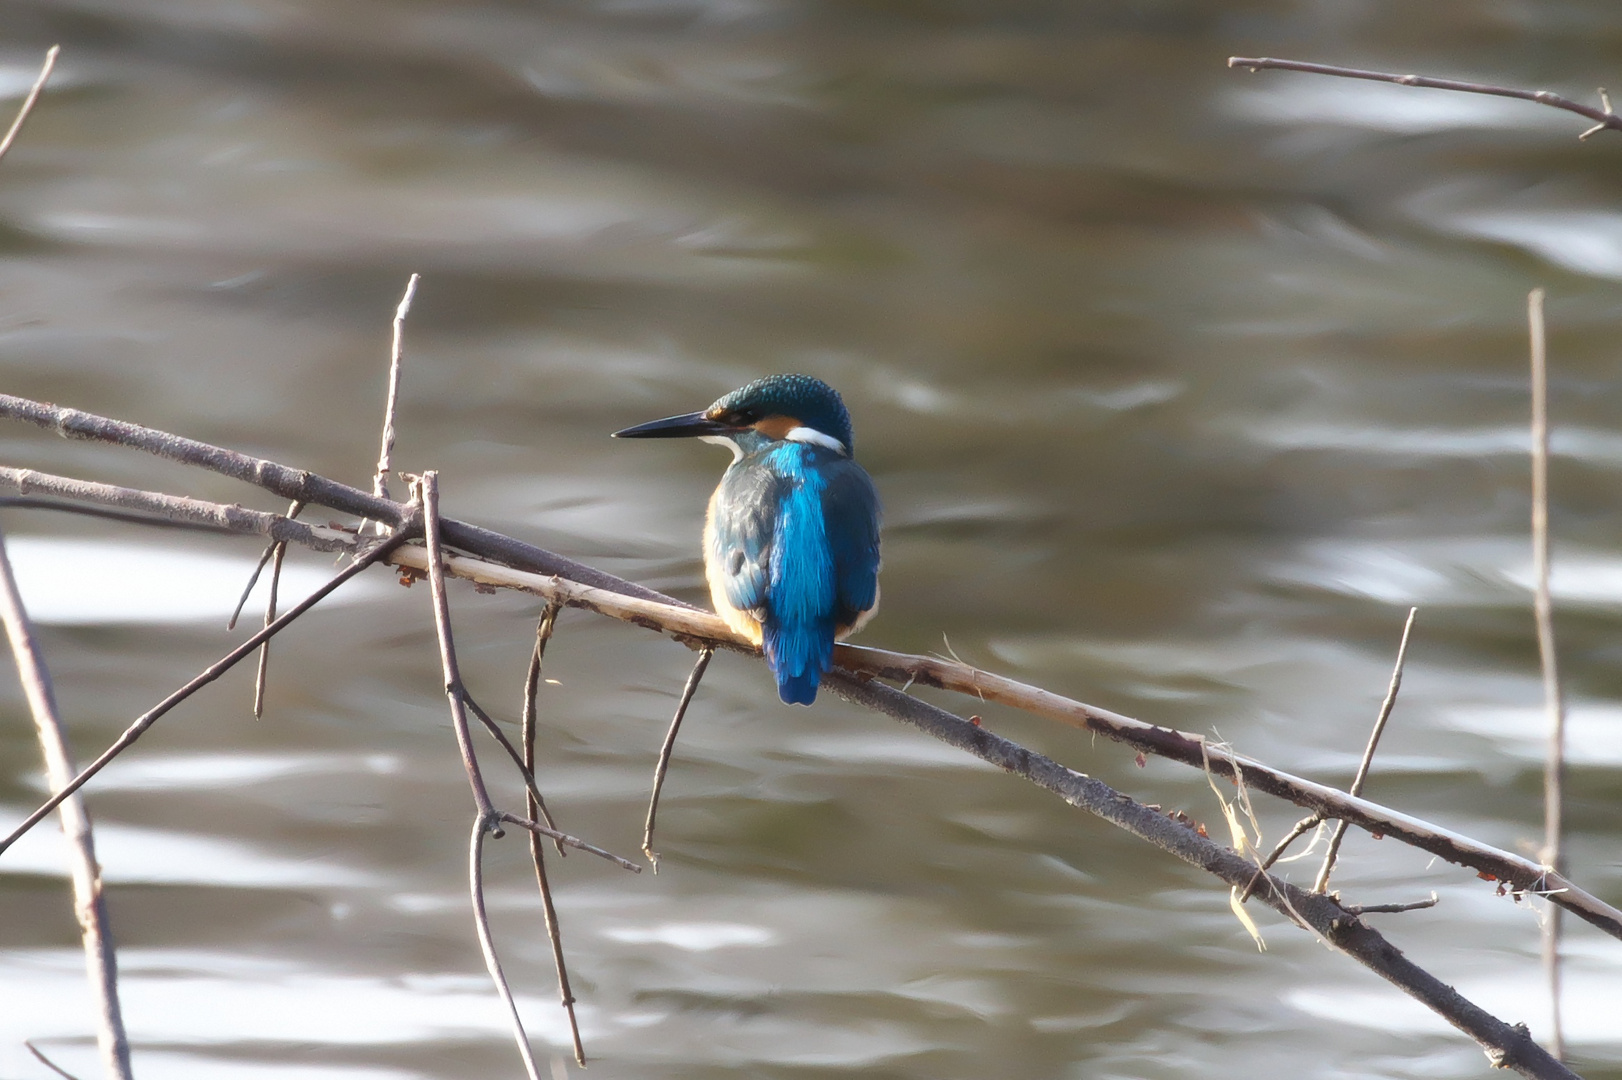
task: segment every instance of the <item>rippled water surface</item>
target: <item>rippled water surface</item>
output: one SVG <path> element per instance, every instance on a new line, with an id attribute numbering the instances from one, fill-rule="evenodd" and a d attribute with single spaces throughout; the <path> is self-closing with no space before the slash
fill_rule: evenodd
<path id="1" fill-rule="evenodd" d="M 1622 904 L 1622 136 L 1577 142 L 1581 119 L 1519 102 L 1224 68 L 1228 55 L 1280 55 L 1551 88 L 1584 100 L 1622 80 L 1622 8 L 1598 0 L 811 2 L 800 0 L 230 0 L 7 0 L 0 12 L 0 110 L 9 116 L 50 43 L 64 45 L 58 77 L 0 173 L 0 382 L 6 390 L 166 428 L 365 485 L 375 458 L 390 318 L 409 272 L 425 275 L 409 323 L 398 467 L 440 469 L 447 510 L 699 602 L 698 522 L 725 455 L 697 444 L 609 442 L 614 428 L 697 407 L 760 373 L 807 370 L 842 389 L 887 509 L 883 610 L 864 642 L 946 653 L 1145 719 L 1198 731 L 1323 782 L 1349 783 L 1411 603 L 1422 607 L 1403 691 L 1368 793 L 1404 810 L 1528 854 L 1541 839 L 1542 701 L 1528 597 L 1525 293 L 1550 289 L 1557 627 L 1572 711 L 1569 864 L 1585 888 Z M 1258 954 L 1215 881 L 979 762 L 838 701 L 780 707 L 759 664 L 719 657 L 684 728 L 661 817 L 662 872 L 634 876 L 581 855 L 557 865 L 558 900 L 594 1077 L 950 1078 L 1451 1077 L 1484 1073 L 1480 1051 L 1371 975 L 1264 912 Z M 91 789 L 140 1076 L 410 1080 L 519 1074 L 468 918 L 464 872 L 471 807 L 446 714 L 425 596 L 380 574 L 277 639 L 266 718 L 249 718 L 250 675 L 238 671 L 174 712 Z M 81 758 L 239 639 L 222 624 L 258 546 L 8 510 L 4 520 Z M 567 613 L 548 658 L 541 779 L 564 826 L 624 853 L 637 849 L 649 770 L 691 654 L 641 630 Z M 1463 871 L 1354 832 L 1336 881 L 1354 902 L 1442 901 L 1381 924 L 1416 960 L 1502 1016 L 1546 1030 L 1536 914 Z M 21 1040 L 93 1076 L 90 1018 L 58 839 L 44 830 L 0 859 L 0 1076 L 46 1077 Z M 489 844 L 490 909 L 525 1018 L 561 1076 L 568 1043 L 522 843 Z M 1221 822 L 1203 777 L 1038 720 L 970 702 L 989 726 L 1152 802 Z M 4 463 L 280 510 L 275 500 L 224 479 L 15 425 L 0 428 Z M 1579 1072 L 1622 1078 L 1622 945 L 1568 919 L 1567 1034 Z M 452 598 L 466 676 L 481 702 L 513 718 L 538 604 L 459 588 Z M 17 821 L 42 794 L 32 727 L 10 680 L 0 692 L 0 820 Z M 294 555 L 293 593 L 332 571 L 326 557 Z M 1266 800 L 1257 807 L 1270 840 L 1298 815 Z"/>

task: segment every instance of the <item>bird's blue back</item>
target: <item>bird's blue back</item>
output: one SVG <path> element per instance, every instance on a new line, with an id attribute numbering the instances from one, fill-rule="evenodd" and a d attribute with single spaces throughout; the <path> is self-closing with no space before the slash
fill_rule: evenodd
<path id="1" fill-rule="evenodd" d="M 752 614 L 761 622 L 762 645 L 783 702 L 805 704 L 814 702 L 821 675 L 831 667 L 833 643 L 877 603 L 880 504 L 869 476 L 852 458 L 817 444 L 773 440 L 751 448 L 725 472 L 713 504 L 706 568 L 712 582 L 719 581 L 729 605 Z"/>

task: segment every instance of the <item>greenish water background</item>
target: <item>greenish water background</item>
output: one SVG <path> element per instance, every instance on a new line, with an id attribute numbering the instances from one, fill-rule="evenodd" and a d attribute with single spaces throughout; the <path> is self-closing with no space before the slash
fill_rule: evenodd
<path id="1" fill-rule="evenodd" d="M 1589 890 L 1622 904 L 1622 437 L 1616 339 L 1622 320 L 1622 138 L 1575 139 L 1581 120 L 1523 103 L 1224 68 L 1228 55 L 1278 55 L 1549 88 L 1586 100 L 1620 80 L 1622 9 L 1602 2 L 811 2 L 792 0 L 405 3 L 7 0 L 0 8 L 0 91 L 8 115 L 52 42 L 65 47 L 56 82 L 0 174 L 0 386 L 246 450 L 363 485 L 375 459 L 390 317 L 409 272 L 425 275 L 408 327 L 398 467 L 441 470 L 446 510 L 699 602 L 698 522 L 725 455 L 700 445 L 611 443 L 611 429 L 695 407 L 764 372 L 802 369 L 841 388 L 887 508 L 883 610 L 862 641 L 962 658 L 1128 714 L 1218 736 L 1283 768 L 1346 784 L 1382 695 L 1407 604 L 1422 607 L 1402 698 L 1368 789 L 1373 799 L 1528 853 L 1541 835 L 1542 714 L 1528 593 L 1525 292 L 1550 289 L 1557 626 L 1572 707 L 1571 870 Z M 1003 775 L 838 701 L 782 708 L 758 664 L 718 658 L 686 725 L 661 816 L 663 872 L 637 877 L 573 856 L 558 868 L 558 895 L 595 1078 L 1450 1077 L 1484 1074 L 1482 1054 L 1359 968 L 1268 916 L 1258 955 L 1213 881 Z M 516 1075 L 517 1065 L 478 955 L 463 896 L 469 802 L 445 713 L 425 594 L 380 582 L 278 639 L 266 719 L 253 723 L 244 671 L 175 712 L 93 790 L 139 1075 L 402 1080 Z M 36 568 L 48 655 L 81 757 L 225 649 L 224 614 L 256 549 L 11 512 L 4 525 Z M 648 773 L 691 654 L 639 631 L 570 613 L 551 652 L 541 777 L 565 826 L 622 852 L 637 847 Z M 1439 908 L 1386 920 L 1415 959 L 1508 1019 L 1545 1024 L 1536 917 L 1464 872 L 1353 833 L 1336 880 L 1360 903 L 1443 897 Z M 0 858 L 0 1076 L 46 1076 L 19 1044 L 30 1036 L 81 1076 L 94 1072 L 67 886 L 47 846 Z M 992 706 L 986 724 L 1146 800 L 1221 820 L 1200 776 Z M 491 898 L 504 957 L 538 1038 L 564 1046 L 544 938 L 518 842 L 490 845 Z M 1568 1031 L 1585 1077 L 1622 1077 L 1622 950 L 1569 919 Z M 141 456 L 0 428 L 0 461 L 280 510 L 256 491 Z M 465 670 L 481 702 L 512 717 L 538 605 L 464 590 L 453 597 Z M 37 751 L 19 693 L 0 688 L 0 810 L 16 818 L 38 798 Z M 218 596 L 210 622 L 163 602 L 117 608 L 119 582 L 165 579 L 155 545 L 214 560 L 179 572 L 187 596 Z M 52 552 L 115 567 L 110 583 L 76 572 L 46 596 Z M 1264 801 L 1270 838 L 1298 815 Z"/>

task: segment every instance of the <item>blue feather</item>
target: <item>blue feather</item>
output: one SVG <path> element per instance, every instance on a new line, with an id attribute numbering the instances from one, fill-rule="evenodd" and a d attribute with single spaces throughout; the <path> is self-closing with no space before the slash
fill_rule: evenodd
<path id="1" fill-rule="evenodd" d="M 880 506 L 870 478 L 853 459 L 822 446 L 769 439 L 751 432 L 739 436 L 741 455 L 726 471 L 711 503 L 705 564 L 717 600 L 753 619 L 783 702 L 810 705 L 815 699 L 822 675 L 831 667 L 834 642 L 877 603 Z"/>
<path id="2" fill-rule="evenodd" d="M 763 623 L 763 644 L 769 664 L 776 677 L 781 699 L 787 703 L 809 704 L 814 701 L 821 676 L 831 664 L 834 630 L 835 589 L 833 560 L 828 541 L 823 501 L 824 480 L 813 459 L 815 452 L 800 444 L 783 442 L 770 453 L 770 468 L 787 482 L 779 504 L 771 555 L 767 616 Z"/>

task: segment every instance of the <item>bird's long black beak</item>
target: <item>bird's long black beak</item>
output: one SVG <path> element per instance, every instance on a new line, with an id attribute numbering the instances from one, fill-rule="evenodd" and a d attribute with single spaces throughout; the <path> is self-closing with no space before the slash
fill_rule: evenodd
<path id="1" fill-rule="evenodd" d="M 616 438 L 671 438 L 734 434 L 738 428 L 709 419 L 703 411 L 699 411 L 652 421 L 620 430 L 611 435 Z"/>

